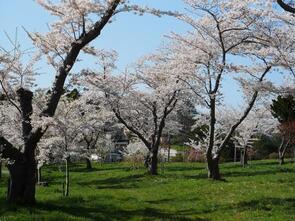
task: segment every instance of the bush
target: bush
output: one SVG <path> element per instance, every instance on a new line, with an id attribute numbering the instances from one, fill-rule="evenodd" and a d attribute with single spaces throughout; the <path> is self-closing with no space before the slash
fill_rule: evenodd
<path id="1" fill-rule="evenodd" d="M 129 162 L 131 165 L 131 169 L 139 169 L 143 164 L 145 158 L 146 157 L 141 154 L 132 154 L 134 155 L 124 156 L 123 160 L 126 162 Z"/>
<path id="2" fill-rule="evenodd" d="M 270 137 L 271 136 L 261 135 L 260 139 L 254 143 L 254 149 L 256 150 L 255 155 L 251 158 L 254 159 L 258 160 L 263 159 L 268 159 L 270 154 L 277 153 L 278 146 L 280 145 L 281 139 L 280 137 L 275 135 Z M 274 158 L 277 159 L 277 158 L 278 157 Z"/>
<path id="3" fill-rule="evenodd" d="M 132 142 L 134 143 L 130 143 L 127 147 L 124 148 L 123 156 L 123 160 L 131 163 L 131 169 L 136 169 L 140 168 L 141 164 L 142 166 L 148 153 L 148 151 L 144 144 L 141 142 Z"/>
<path id="4" fill-rule="evenodd" d="M 188 151 L 187 161 L 190 162 L 206 162 L 206 158 L 204 153 L 201 152 L 194 149 L 190 149 L 192 150 Z"/>
<path id="5" fill-rule="evenodd" d="M 278 153 L 276 152 L 274 152 L 268 155 L 268 159 L 278 159 Z"/>
<path id="6" fill-rule="evenodd" d="M 171 158 L 171 161 L 174 162 L 184 162 L 184 157 L 182 153 L 177 153 L 176 156 Z"/>

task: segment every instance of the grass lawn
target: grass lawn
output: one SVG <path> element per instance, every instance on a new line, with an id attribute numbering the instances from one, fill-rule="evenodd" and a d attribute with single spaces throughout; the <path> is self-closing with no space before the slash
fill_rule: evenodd
<path id="1" fill-rule="evenodd" d="M 47 167 L 43 170 L 43 179 L 49 182 L 49 187 L 37 186 L 37 197 L 38 203 L 35 208 L 22 208 L 14 205 L 6 206 L 5 199 L 7 172 L 0 182 L 0 221 L 21 220 L 19 221 L 32 220 L 40 221 L 45 220 L 133 220 L 190 220 L 203 221 L 207 220 L 242 221 L 295 221 L 295 163 L 288 163 L 283 166 L 279 166 L 276 161 L 253 161 L 249 167 L 245 168 L 229 163 L 221 165 L 222 173 L 226 181 L 213 182 L 206 179 L 205 164 L 197 163 L 170 163 L 161 166 L 160 175 L 152 177 L 145 173 L 145 169 L 131 170 L 129 165 L 125 163 L 108 164 L 104 165 L 95 164 L 93 170 L 89 171 L 84 169 L 85 165 L 71 165 L 71 175 L 70 197 L 62 197 L 62 188 L 63 174 L 55 166 Z"/>

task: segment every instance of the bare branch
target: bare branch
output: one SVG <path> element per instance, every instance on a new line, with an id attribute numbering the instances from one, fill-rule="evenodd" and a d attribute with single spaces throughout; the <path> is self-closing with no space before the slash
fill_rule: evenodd
<path id="1" fill-rule="evenodd" d="M 218 157 L 220 153 L 225 146 L 227 144 L 236 128 L 243 122 L 248 115 L 252 109 L 256 101 L 259 92 L 256 90 L 255 90 L 249 103 L 243 114 L 240 118 L 236 123 L 232 125 L 226 136 L 222 142 L 219 146 L 217 152 L 216 150 L 216 154 Z M 271 66 L 267 66 L 264 72 L 261 76 L 258 82 L 262 82 L 267 73 L 271 70 L 272 67 Z"/>
<path id="2" fill-rule="evenodd" d="M 277 2 L 280 6 L 282 8 L 286 11 L 290 12 L 291 13 L 295 14 L 295 8 L 290 6 L 291 5 L 289 5 L 285 3 L 283 3 L 285 2 L 281 0 L 277 0 Z"/>

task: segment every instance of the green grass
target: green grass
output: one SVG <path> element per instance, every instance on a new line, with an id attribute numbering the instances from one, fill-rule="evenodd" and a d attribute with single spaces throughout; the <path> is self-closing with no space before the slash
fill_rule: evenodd
<path id="1" fill-rule="evenodd" d="M 62 182 L 63 175 L 57 168 L 52 166 L 44 169 L 43 176 L 49 183 L 49 187 L 37 187 L 37 193 L 38 205 L 34 208 L 24 208 L 13 205 L 8 206 L 5 202 L 4 198 L 6 190 L 6 178 L 0 181 L 0 221 L 13 220 L 34 220 L 38 221 L 47 220 L 177 220 L 190 220 L 203 221 L 207 220 L 242 221 L 295 221 L 295 163 L 288 163 L 283 166 L 279 166 L 276 161 L 254 161 L 247 169 L 231 163 L 223 164 L 221 168 L 225 181 L 214 182 L 206 179 L 205 164 L 197 163 L 174 163 L 166 164 L 160 168 L 160 175 L 153 177 L 146 174 L 145 169 L 131 170 L 128 164 L 124 163 L 102 165 L 94 165 L 93 171 L 88 171 L 81 165 L 71 167 L 71 178 L 70 197 L 62 197 Z"/>
<path id="2" fill-rule="evenodd" d="M 179 151 L 186 151 L 191 149 L 191 147 L 190 146 L 182 145 L 171 145 L 171 149 L 173 149 Z"/>

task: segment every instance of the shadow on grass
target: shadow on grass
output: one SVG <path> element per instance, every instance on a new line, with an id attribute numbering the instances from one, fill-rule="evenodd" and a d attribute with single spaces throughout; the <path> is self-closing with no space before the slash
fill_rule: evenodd
<path id="1" fill-rule="evenodd" d="M 102 168 L 96 167 L 91 168 L 93 169 L 88 169 L 85 167 L 78 167 L 74 165 L 70 168 L 71 172 L 79 172 L 77 173 L 84 172 L 95 172 L 108 171 L 121 170 L 128 169 L 128 167 L 126 166 L 121 166 L 105 167 L 100 167 Z"/>
<path id="2" fill-rule="evenodd" d="M 82 219 L 95 220 L 107 220 L 105 221 L 120 220 L 140 219 L 149 220 L 170 220 L 183 221 L 187 220 L 192 221 L 192 220 L 199 221 L 211 221 L 208 219 L 200 218 L 196 217 L 192 218 L 183 215 L 189 211 L 178 211 L 180 213 L 168 212 L 150 207 L 143 208 L 131 210 L 127 210 L 117 207 L 113 205 L 105 204 L 97 202 L 89 206 L 81 206 L 83 203 L 83 199 L 74 197 L 72 198 L 64 198 L 56 201 L 40 202 L 33 208 L 23 207 L 16 205 L 6 204 L 4 200 L 0 198 L 0 217 L 14 213 L 16 218 L 21 213 L 25 213 L 27 219 L 31 217 L 38 218 L 38 216 L 42 216 L 44 219 L 44 211 L 48 213 L 45 214 L 50 214 L 51 220 L 63 220 L 64 217 L 67 217 L 67 220 L 75 220 L 78 218 Z"/>
<path id="3" fill-rule="evenodd" d="M 245 166 L 251 166 L 255 167 L 260 166 L 266 166 L 279 165 L 278 162 L 272 161 L 249 161 L 249 164 Z M 236 162 L 228 162 L 220 163 L 220 165 L 224 166 L 222 167 L 227 169 L 238 168 L 236 169 L 240 168 L 243 168 L 240 162 L 238 161 Z"/>
<path id="4" fill-rule="evenodd" d="M 200 166 L 194 166 L 192 163 L 192 166 L 188 167 L 187 165 L 183 165 L 182 167 L 182 165 L 176 166 L 165 165 L 165 171 L 170 172 L 180 172 L 189 171 L 187 172 L 194 171 L 203 170 L 207 167 L 203 166 L 204 167 Z"/>
<path id="5" fill-rule="evenodd" d="M 67 220 L 81 219 L 96 220 L 105 220 L 109 221 L 116 220 L 136 220 L 140 219 L 147 220 L 170 220 L 183 221 L 187 220 L 192 221 L 192 220 L 199 221 L 210 221 L 208 220 L 197 216 L 200 214 L 208 214 L 214 212 L 210 209 L 206 210 L 196 211 L 193 209 L 170 211 L 166 211 L 161 209 L 156 209 L 149 206 L 143 207 L 145 208 L 127 210 L 111 204 L 105 203 L 102 201 L 96 201 L 91 203 L 91 206 L 84 204 L 85 200 L 79 197 L 72 197 L 68 198 L 60 198 L 59 200 L 43 202 L 39 202 L 34 208 L 26 208 L 15 205 L 7 205 L 3 199 L 0 200 L 0 217 L 10 214 L 15 214 L 15 218 L 19 214 L 23 216 L 24 214 L 28 221 L 31 216 L 37 218 L 40 216 L 44 217 L 44 214 L 50 214 L 51 220 L 62 220 L 64 216 L 69 218 Z M 282 212 L 292 215 L 294 212 L 295 202 L 295 198 L 273 198 L 266 198 L 244 201 L 234 205 L 222 206 L 216 205 L 215 210 L 222 210 L 225 212 L 233 210 L 233 207 L 239 211 L 259 210 L 264 211 L 270 211 L 274 208 L 280 207 Z M 171 198 L 165 199 L 145 201 L 152 204 L 172 203 L 175 199 Z M 191 200 L 198 200 L 196 199 L 188 199 Z"/>
<path id="6" fill-rule="evenodd" d="M 100 189 L 123 189 L 136 188 L 137 186 L 136 181 L 141 181 L 139 180 L 149 175 L 143 174 L 135 174 L 137 175 L 132 175 L 121 177 L 114 177 L 103 179 L 98 179 L 89 181 L 85 181 L 77 182 L 78 185 L 87 186 L 95 186 L 95 188 Z"/>
<path id="7" fill-rule="evenodd" d="M 279 166 L 278 162 L 272 161 L 256 161 L 249 167 L 243 168 L 240 164 L 226 163 L 221 163 L 220 171 L 223 178 L 232 177 L 243 177 L 252 176 L 271 175 L 275 173 L 295 173 L 295 169 L 291 168 L 284 167 L 294 163 L 290 162 L 286 162 L 283 166 Z M 169 167 L 169 165 L 165 167 L 165 172 L 164 176 L 167 177 L 176 177 L 174 176 L 181 177 L 191 179 L 207 179 L 207 173 L 200 171 L 205 170 L 206 166 L 202 167 L 203 166 L 196 166 L 188 167 L 184 165 L 174 166 Z M 171 173 L 180 171 L 178 172 L 184 172 L 183 174 L 179 173 L 176 175 Z M 195 174 L 184 173 L 187 172 L 196 171 Z M 265 166 L 270 166 L 266 168 Z M 259 167 L 263 167 L 263 169 L 261 168 Z"/>
<path id="8" fill-rule="evenodd" d="M 54 204 L 45 204 L 40 206 L 39 205 L 39 209 L 48 211 L 62 211 L 73 216 L 83 218 L 87 218 L 93 220 L 128 220 L 136 218 L 144 218 L 144 220 L 153 220 L 157 219 L 164 220 L 176 220 L 183 221 L 187 220 L 206 221 L 205 219 L 197 218 L 195 219 L 187 218 L 183 216 L 167 213 L 163 211 L 153 208 L 147 207 L 142 209 L 132 210 L 125 210 L 111 206 L 103 205 L 96 205 L 96 207 L 80 208 L 82 207 L 71 207 L 61 206 Z"/>
<path id="9" fill-rule="evenodd" d="M 103 164 L 101 165 L 97 163 L 94 163 L 92 168 L 90 169 L 86 168 L 86 165 L 79 163 L 71 163 L 70 166 L 70 171 L 73 172 L 79 172 L 77 173 L 84 172 L 92 172 L 107 171 L 122 170 L 130 168 L 130 166 L 116 163 L 115 165 L 113 164 Z M 64 171 L 64 165 L 62 164 L 53 164 L 51 165 L 47 165 L 44 170 L 45 171 L 49 173 Z"/>
<path id="10" fill-rule="evenodd" d="M 187 175 L 183 175 L 183 178 L 186 179 L 195 179 L 197 180 L 202 179 L 209 180 L 208 178 L 208 174 L 206 173 L 198 173 L 200 174 Z"/>
<path id="11" fill-rule="evenodd" d="M 245 210 L 261 210 L 268 211 L 272 210 L 273 207 L 281 207 L 281 211 L 282 210 L 288 213 L 292 212 L 295 213 L 295 209 L 294 211 L 295 205 L 295 198 L 264 198 L 260 199 L 247 201 L 244 201 L 237 204 L 237 208 L 240 210 L 244 211 Z"/>
<path id="12" fill-rule="evenodd" d="M 279 162 L 277 161 L 262 161 L 256 160 L 258 161 L 251 161 L 250 163 L 254 166 L 269 166 L 273 165 L 274 166 L 280 166 L 279 164 Z M 291 165 L 289 164 L 294 164 L 294 162 L 290 159 L 286 159 L 285 162 L 285 164 L 281 165 L 282 166 Z"/>
<path id="13" fill-rule="evenodd" d="M 250 171 L 246 168 L 244 169 L 239 170 L 241 171 L 233 171 L 227 172 L 225 168 L 225 170 L 221 170 L 222 174 L 222 176 L 226 178 L 227 177 L 240 177 L 255 176 L 268 175 L 272 175 L 275 173 L 295 173 L 295 169 L 285 168 L 271 168 L 268 170 L 263 170 L 259 171 L 259 170 L 254 171 Z"/>
<path id="14" fill-rule="evenodd" d="M 176 202 L 177 201 L 178 203 L 184 201 L 191 201 L 196 202 L 200 200 L 198 197 L 188 197 L 184 199 L 167 198 L 151 200 L 145 200 L 145 202 L 146 202 L 153 205 L 158 204 L 165 204 L 169 203 L 172 204 Z M 179 211 L 179 212 L 181 215 L 183 211 Z"/>

